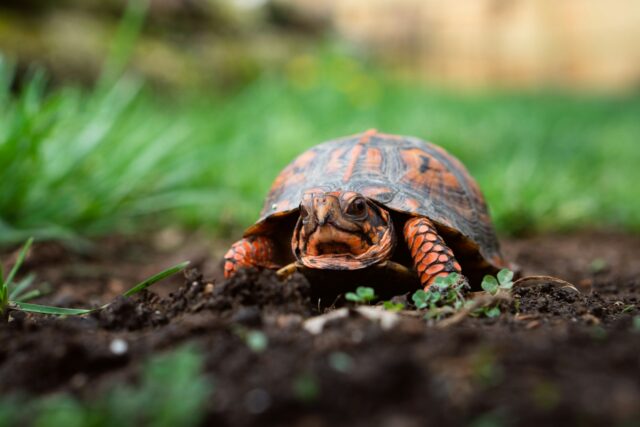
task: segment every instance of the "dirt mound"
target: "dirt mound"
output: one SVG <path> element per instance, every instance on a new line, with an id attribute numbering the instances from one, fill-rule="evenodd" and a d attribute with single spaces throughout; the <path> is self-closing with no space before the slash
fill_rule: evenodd
<path id="1" fill-rule="evenodd" d="M 150 291 L 130 299 L 119 299 L 105 311 L 87 317 L 62 319 L 18 315 L 0 328 L 0 395 L 18 391 L 38 394 L 65 390 L 90 401 L 114 383 L 134 380 L 142 362 L 151 355 L 191 342 L 204 353 L 206 373 L 215 379 L 215 390 L 208 404 L 205 422 L 216 425 L 281 426 L 313 426 L 348 425 L 362 426 L 479 425 L 615 425 L 640 423 L 640 331 L 633 318 L 638 315 L 640 275 L 629 265 L 625 272 L 588 270 L 572 280 L 590 282 L 578 292 L 544 283 L 516 290 L 498 318 L 469 317 L 449 328 L 439 328 L 415 316 L 399 315 L 391 328 L 351 311 L 347 316 L 326 323 L 321 334 L 311 334 L 304 326 L 307 319 L 324 313 L 305 278 L 299 275 L 281 283 L 272 272 L 247 271 L 228 281 L 208 280 L 192 269 L 181 287 L 163 296 Z M 265 348 L 257 348 L 246 340 L 249 333 L 261 334 Z M 522 265 L 525 271 L 539 266 L 533 262 Z M 567 262 L 583 262 L 566 253 Z M 519 261 L 524 260 L 524 245 L 519 250 Z M 535 261 L 534 248 L 526 256 Z"/>

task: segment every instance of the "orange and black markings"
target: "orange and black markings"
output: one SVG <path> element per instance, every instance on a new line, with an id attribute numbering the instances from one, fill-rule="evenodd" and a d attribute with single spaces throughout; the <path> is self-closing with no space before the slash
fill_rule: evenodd
<path id="1" fill-rule="evenodd" d="M 254 237 L 244 238 L 234 243 L 224 257 L 224 274 L 225 278 L 229 278 L 235 274 L 240 268 L 257 267 L 273 268 L 278 267 L 272 262 L 275 249 L 274 243 L 270 238 L 263 236 L 256 236 Z"/>
<path id="2" fill-rule="evenodd" d="M 437 232 L 432 222 L 423 217 L 417 217 L 408 220 L 404 227 L 404 236 L 409 248 L 414 264 L 422 285 L 426 291 L 438 276 L 446 277 L 451 273 L 456 273 L 461 274 L 461 266 L 456 260 L 451 249 L 445 244 L 443 239 Z"/>

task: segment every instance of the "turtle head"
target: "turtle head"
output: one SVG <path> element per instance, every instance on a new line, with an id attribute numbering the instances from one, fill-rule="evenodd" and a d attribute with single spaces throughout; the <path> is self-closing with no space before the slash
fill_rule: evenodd
<path id="1" fill-rule="evenodd" d="M 299 210 L 299 217 L 292 237 L 292 249 L 298 261 L 310 268 L 335 269 L 357 269 L 369 266 L 389 258 L 395 244 L 395 236 L 389 212 L 377 205 L 369 199 L 358 193 L 350 191 L 337 192 L 308 192 L 304 194 Z"/>

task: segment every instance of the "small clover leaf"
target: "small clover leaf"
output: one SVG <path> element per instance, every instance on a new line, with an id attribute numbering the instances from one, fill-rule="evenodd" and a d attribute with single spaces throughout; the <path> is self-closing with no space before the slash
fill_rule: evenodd
<path id="1" fill-rule="evenodd" d="M 412 295 L 412 299 L 416 307 L 416 308 L 421 309 L 425 308 L 428 306 L 430 297 L 428 293 L 421 289 L 419 289 Z"/>
<path id="2" fill-rule="evenodd" d="M 359 297 L 366 301 L 370 301 L 376 298 L 375 292 L 374 292 L 373 288 L 360 286 L 355 290 Z"/>
<path id="3" fill-rule="evenodd" d="M 514 275 L 513 271 L 511 271 L 507 269 L 503 269 L 498 272 L 497 277 L 498 280 L 500 284 L 500 288 L 505 289 L 511 289 L 513 286 L 513 279 Z"/>
<path id="4" fill-rule="evenodd" d="M 447 280 L 447 277 L 439 276 L 434 280 L 433 285 L 435 287 L 439 287 L 437 288 L 445 289 L 449 287 L 449 284 Z"/>
<path id="5" fill-rule="evenodd" d="M 489 318 L 493 318 L 498 317 L 501 313 L 499 307 L 495 306 L 494 307 L 488 308 L 484 311 L 485 316 Z"/>
<path id="6" fill-rule="evenodd" d="M 349 301 L 358 302 L 360 302 L 360 298 L 359 297 L 356 293 L 352 292 L 348 292 L 345 294 L 345 298 Z"/>
<path id="7" fill-rule="evenodd" d="M 441 300 L 442 296 L 441 292 L 433 290 L 434 291 L 429 291 L 428 294 L 430 294 L 430 301 L 431 303 L 435 303 Z"/>
<path id="8" fill-rule="evenodd" d="M 460 274 L 453 272 L 455 273 L 450 273 L 446 278 L 446 280 L 449 286 L 451 287 L 455 286 L 458 282 L 460 278 Z"/>
<path id="9" fill-rule="evenodd" d="M 349 301 L 360 303 L 367 303 L 372 301 L 377 298 L 373 289 L 369 287 L 360 286 L 356 288 L 356 292 L 347 292 L 344 297 Z"/>
<path id="10" fill-rule="evenodd" d="M 494 295 L 497 293 L 499 286 L 498 280 L 494 277 L 489 275 L 486 275 L 483 279 L 482 283 L 481 284 L 482 289 L 491 294 Z"/>
<path id="11" fill-rule="evenodd" d="M 395 303 L 391 301 L 385 301 L 383 304 L 384 309 L 388 311 L 396 312 L 400 311 L 404 309 L 404 304 L 402 303 Z"/>

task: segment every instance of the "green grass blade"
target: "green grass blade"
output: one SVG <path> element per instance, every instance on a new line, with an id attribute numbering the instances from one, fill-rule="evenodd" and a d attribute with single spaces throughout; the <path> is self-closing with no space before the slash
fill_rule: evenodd
<path id="1" fill-rule="evenodd" d="M 123 16 L 118 27 L 110 49 L 101 79 L 103 84 L 110 84 L 122 74 L 131 58 L 136 45 L 136 41 L 140 36 L 147 13 L 149 5 L 149 1 L 145 0 L 134 0 L 128 2 Z"/>
<path id="2" fill-rule="evenodd" d="M 0 264 L 0 313 L 4 312 L 5 305 L 8 299 L 8 286 L 6 282 L 4 280 L 4 272 L 1 261 Z"/>
<path id="3" fill-rule="evenodd" d="M 19 302 L 25 302 L 39 297 L 46 294 L 42 290 L 38 289 L 34 289 L 21 294 L 20 294 L 15 297 L 9 297 L 10 301 Z"/>
<path id="4" fill-rule="evenodd" d="M 161 272 L 141 282 L 135 286 L 124 293 L 123 296 L 131 296 L 142 291 L 143 290 L 163 279 L 179 272 L 186 268 L 189 265 L 190 261 L 185 261 L 175 266 Z"/>
<path id="5" fill-rule="evenodd" d="M 43 305 L 13 301 L 10 305 L 11 308 L 16 309 L 21 311 L 37 313 L 43 314 L 62 315 L 77 315 L 88 314 L 99 309 L 86 309 L 64 308 Z"/>
<path id="6" fill-rule="evenodd" d="M 17 260 L 10 272 L 5 282 L 5 285 L 8 286 L 11 284 L 17 272 L 23 263 L 28 251 L 33 243 L 34 238 L 29 238 L 25 244 L 22 248 Z"/>
<path id="7" fill-rule="evenodd" d="M 101 310 L 109 306 L 110 303 L 94 309 L 68 308 L 55 307 L 37 304 L 33 304 L 20 301 L 11 301 L 9 304 L 10 308 L 22 311 L 42 314 L 59 315 L 82 315 Z M 124 293 L 123 296 L 131 296 L 138 293 L 163 279 L 181 271 L 188 266 L 190 262 L 186 261 L 163 271 L 141 282 Z M 23 300 L 34 298 L 42 294 L 40 290 L 34 290 L 20 296 Z M 30 239 L 25 246 L 16 264 L 20 264 L 23 260 L 27 250 L 31 243 L 32 239 Z M 24 285 L 22 290 L 27 287 Z M 25 279 L 21 284 L 27 281 Z"/>
<path id="8" fill-rule="evenodd" d="M 22 280 L 10 291 L 9 298 L 11 300 L 21 300 L 17 297 L 22 293 L 34 282 L 35 278 L 35 274 L 30 274 Z"/>

